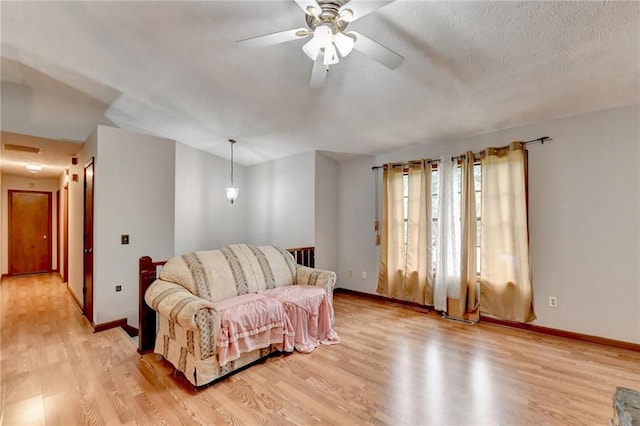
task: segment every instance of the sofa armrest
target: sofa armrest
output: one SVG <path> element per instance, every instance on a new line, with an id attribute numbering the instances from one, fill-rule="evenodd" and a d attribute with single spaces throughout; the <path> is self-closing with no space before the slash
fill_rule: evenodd
<path id="1" fill-rule="evenodd" d="M 182 327 L 186 329 L 199 329 L 196 319 L 196 315 L 201 309 L 205 309 L 211 312 L 214 328 L 213 332 L 216 337 L 220 329 L 220 317 L 214 304 L 206 300 L 195 295 L 185 288 L 177 284 L 161 280 L 155 280 L 145 293 L 145 300 L 148 305 L 160 314 L 176 322 Z"/>
<path id="2" fill-rule="evenodd" d="M 331 324 L 334 324 L 333 293 L 337 278 L 337 274 L 333 271 L 317 269 L 299 265 L 297 264 L 295 284 L 300 285 L 304 285 L 319 286 L 324 288 L 327 294 L 331 312 Z"/>
<path id="3" fill-rule="evenodd" d="M 318 269 L 297 265 L 295 284 L 300 285 L 321 286 L 327 290 L 328 295 L 332 295 L 333 289 L 336 282 L 336 273 L 332 271 Z"/>

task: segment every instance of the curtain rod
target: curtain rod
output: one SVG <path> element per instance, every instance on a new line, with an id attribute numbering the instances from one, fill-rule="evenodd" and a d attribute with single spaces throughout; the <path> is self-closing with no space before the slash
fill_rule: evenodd
<path id="1" fill-rule="evenodd" d="M 539 142 L 539 143 L 544 144 L 546 140 L 552 139 L 548 136 L 543 136 L 538 138 L 523 142 L 526 145 Z M 371 170 L 375 170 L 384 167 L 382 166 L 372 166 Z M 401 164 L 407 164 L 417 162 L 417 160 L 415 160 L 411 161 L 404 162 Z M 508 145 L 504 145 L 506 146 L 500 147 L 497 149 L 507 148 L 510 146 Z M 431 160 L 431 162 L 440 162 L 439 158 L 434 160 Z M 474 153 L 475 155 L 479 155 L 481 153 Z M 460 157 L 458 156 L 452 158 L 455 158 L 453 159 Z"/>

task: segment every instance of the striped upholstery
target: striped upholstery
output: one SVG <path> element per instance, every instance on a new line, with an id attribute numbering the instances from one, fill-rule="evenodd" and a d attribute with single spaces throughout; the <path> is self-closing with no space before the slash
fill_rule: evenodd
<path id="1" fill-rule="evenodd" d="M 265 246 L 259 247 L 243 244 L 228 246 L 218 250 L 196 252 L 173 258 L 165 264 L 158 279 L 182 285 L 194 294 L 207 300 L 214 302 L 226 299 L 230 297 L 293 284 L 296 276 L 296 266 L 292 255 L 286 251 L 273 246 Z"/>

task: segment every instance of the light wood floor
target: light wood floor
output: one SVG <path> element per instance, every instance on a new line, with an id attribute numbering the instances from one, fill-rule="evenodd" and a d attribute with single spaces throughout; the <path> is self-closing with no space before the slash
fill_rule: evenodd
<path id="1" fill-rule="evenodd" d="M 131 339 L 118 328 L 93 334 L 60 280 L 51 274 L 17 278 L 5 278 L 1 284 L 1 424 L 44 424 L 52 425 L 187 424 L 332 424 L 345 425 L 370 424 L 479 425 L 483 424 L 528 425 L 548 424 L 605 425 L 612 413 L 611 397 L 617 385 L 640 388 L 640 353 L 509 329 L 487 324 L 470 326 L 446 320 L 420 309 L 343 294 L 335 294 L 336 328 L 343 343 L 318 349 L 312 353 L 273 357 L 197 392 L 180 376 L 174 377 L 171 367 L 156 355 L 139 356 Z"/>

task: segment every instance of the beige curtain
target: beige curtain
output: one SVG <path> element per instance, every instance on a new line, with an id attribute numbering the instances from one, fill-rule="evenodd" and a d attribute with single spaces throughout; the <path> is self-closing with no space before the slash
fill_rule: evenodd
<path id="1" fill-rule="evenodd" d="M 423 304 L 433 304 L 432 279 L 432 269 L 431 218 L 431 164 L 427 159 L 419 162 L 410 162 L 408 169 L 408 203 L 407 226 L 407 257 L 404 299 Z"/>
<path id="2" fill-rule="evenodd" d="M 480 308 L 481 312 L 498 317 L 519 322 L 528 322 L 535 319 L 529 261 L 528 234 L 526 199 L 526 173 L 524 143 L 515 142 L 507 148 L 486 148 L 482 160 L 482 206 L 481 237 Z"/>
<path id="3" fill-rule="evenodd" d="M 407 234 L 406 255 L 404 240 L 405 230 L 403 188 L 404 167 L 400 164 L 383 165 L 383 198 L 382 227 L 380 250 L 380 267 L 377 292 L 391 297 L 423 304 L 431 304 L 433 299 L 431 266 L 432 262 L 431 233 L 431 164 L 427 159 L 417 162 L 411 162 L 408 167 L 406 236 Z"/>
<path id="4" fill-rule="evenodd" d="M 449 304 L 450 315 L 455 312 L 462 315 L 477 311 L 478 297 L 476 289 L 477 277 L 477 256 L 476 252 L 477 244 L 477 218 L 475 192 L 474 171 L 474 165 L 475 157 L 473 152 L 469 151 L 461 159 L 461 240 L 460 259 L 461 263 L 460 286 L 459 299 L 450 299 Z M 457 306 L 450 306 L 452 302 L 457 304 Z"/>
<path id="5" fill-rule="evenodd" d="M 380 265 L 377 292 L 384 295 L 397 298 L 403 294 L 405 262 L 404 255 L 404 228 L 403 205 L 403 164 L 384 164 L 383 169 L 383 195 L 380 252 Z"/>

